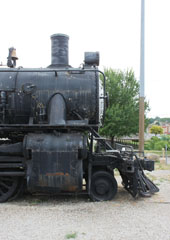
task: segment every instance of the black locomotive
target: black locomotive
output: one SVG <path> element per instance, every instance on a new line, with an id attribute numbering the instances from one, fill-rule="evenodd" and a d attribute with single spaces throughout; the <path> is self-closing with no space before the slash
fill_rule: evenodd
<path id="1" fill-rule="evenodd" d="M 37 69 L 15 68 L 17 59 L 15 49 L 11 48 L 9 52 L 8 61 L 8 68 L 0 68 L 0 75 L 0 190 L 0 202 L 4 202 L 17 196 L 25 189 L 31 193 L 47 193 L 51 194 L 66 193 L 88 193 L 92 200 L 109 200 L 113 198 L 117 191 L 117 183 L 114 177 L 114 169 L 117 168 L 121 175 L 124 187 L 135 197 L 139 194 L 146 196 L 158 191 L 158 189 L 145 175 L 143 171 L 145 169 L 151 171 L 154 169 L 154 162 L 146 159 L 147 158 L 139 159 L 135 153 L 129 148 L 123 146 L 119 149 L 113 149 L 98 133 L 105 111 L 107 96 L 105 92 L 105 77 L 103 73 L 98 70 L 99 60 L 99 52 L 86 52 L 84 63 L 80 68 L 72 68 L 68 62 L 68 36 L 63 34 L 56 34 L 51 36 L 52 44 L 52 61 L 50 67 Z M 99 74 L 103 75 L 103 85 L 100 81 Z"/>

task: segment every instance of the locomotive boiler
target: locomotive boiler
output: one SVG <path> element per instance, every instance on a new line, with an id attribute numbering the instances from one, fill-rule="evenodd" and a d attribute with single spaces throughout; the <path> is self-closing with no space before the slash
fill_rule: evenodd
<path id="1" fill-rule="evenodd" d="M 103 120 L 106 107 L 107 95 L 105 91 L 105 74 L 98 69 L 99 61 L 99 52 L 86 52 L 84 62 L 80 68 L 74 68 L 69 65 L 68 58 L 68 44 L 69 36 L 62 34 L 55 34 L 51 36 L 51 64 L 46 68 L 29 69 L 20 67 L 16 69 L 16 53 L 14 48 L 10 48 L 8 59 L 8 68 L 0 68 L 0 75 L 0 184 L 0 202 L 4 202 L 15 198 L 25 189 L 31 193 L 65 194 L 84 193 L 89 195 L 91 199 L 97 201 L 106 200 L 110 200 L 117 194 L 117 184 L 114 174 L 114 170 L 118 169 L 120 173 L 124 187 L 135 197 L 139 195 L 147 196 L 159 190 L 144 174 L 144 170 L 154 171 L 154 162 L 145 158 L 139 158 L 130 147 L 122 146 L 118 149 L 114 149 L 98 134 L 98 130 Z M 103 78 L 103 82 L 100 81 L 100 74 Z"/>

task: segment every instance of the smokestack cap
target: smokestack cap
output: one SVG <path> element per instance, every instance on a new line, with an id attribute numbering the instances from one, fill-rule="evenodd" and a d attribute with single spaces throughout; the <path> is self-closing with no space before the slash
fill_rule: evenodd
<path id="1" fill-rule="evenodd" d="M 69 36 L 66 34 L 65 34 L 57 33 L 59 34 L 55 34 L 51 35 L 51 38 L 58 37 L 65 37 L 69 39 Z"/>

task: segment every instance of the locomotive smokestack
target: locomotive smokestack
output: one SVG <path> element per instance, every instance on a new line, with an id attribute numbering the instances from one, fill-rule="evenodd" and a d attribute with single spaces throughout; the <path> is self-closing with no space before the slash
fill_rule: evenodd
<path id="1" fill-rule="evenodd" d="M 68 44 L 69 36 L 68 36 L 64 34 L 55 34 L 51 36 L 51 65 L 48 67 L 64 67 L 68 66 Z"/>

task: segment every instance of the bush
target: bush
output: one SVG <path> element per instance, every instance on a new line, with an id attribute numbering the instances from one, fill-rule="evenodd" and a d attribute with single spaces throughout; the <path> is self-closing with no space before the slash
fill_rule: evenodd
<path id="1" fill-rule="evenodd" d="M 152 150 L 152 149 L 150 141 L 146 141 L 144 145 L 144 149 L 147 150 Z"/>
<path id="2" fill-rule="evenodd" d="M 160 142 L 156 142 L 154 146 L 154 150 L 162 150 L 162 148 L 165 148 L 165 145 L 164 141 L 158 141 Z"/>
<path id="3" fill-rule="evenodd" d="M 163 149 L 161 148 L 165 148 L 165 145 L 167 145 L 167 149 L 170 150 L 170 136 L 164 136 L 160 138 L 159 138 L 155 136 L 151 138 L 151 140 L 145 142 L 145 150 L 159 150 L 159 151 Z"/>
<path id="4" fill-rule="evenodd" d="M 145 142 L 145 150 L 155 150 L 155 144 L 159 142 L 160 141 L 159 138 L 154 136 L 154 137 L 151 138 L 151 140 Z"/>

